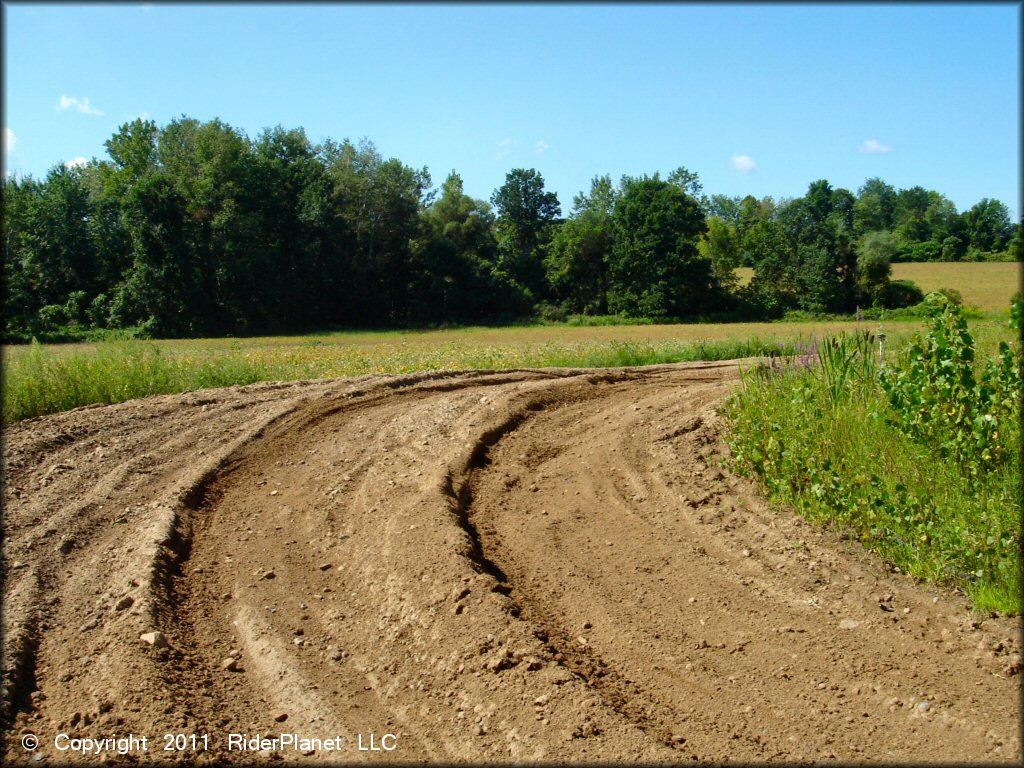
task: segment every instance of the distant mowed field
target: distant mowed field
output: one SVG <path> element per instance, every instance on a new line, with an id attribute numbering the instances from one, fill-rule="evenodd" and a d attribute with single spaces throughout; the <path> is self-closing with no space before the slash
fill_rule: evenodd
<path id="1" fill-rule="evenodd" d="M 928 262 L 924 263 L 896 263 L 892 265 L 892 279 L 913 281 L 926 293 L 941 288 L 951 288 L 960 292 L 966 304 L 975 306 L 984 311 L 1006 311 L 1014 293 L 1021 289 L 1021 262 Z M 740 268 L 736 271 L 742 284 L 749 284 L 754 272 L 753 268 Z"/>

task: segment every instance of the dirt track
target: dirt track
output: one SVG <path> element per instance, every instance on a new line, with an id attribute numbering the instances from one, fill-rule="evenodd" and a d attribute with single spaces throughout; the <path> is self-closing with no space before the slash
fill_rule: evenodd
<path id="1" fill-rule="evenodd" d="M 368 378 L 213 390 L 77 411 L 16 424 L 5 432 L 4 609 L 5 758 L 25 760 L 20 737 L 35 732 L 48 759 L 86 761 L 54 747 L 55 736 L 148 735 L 146 760 L 191 757 L 163 751 L 163 733 L 208 734 L 209 750 L 194 757 L 253 761 L 270 755 L 227 750 L 229 733 L 343 738 L 340 752 L 277 750 L 285 759 L 312 761 L 735 761 L 796 760 L 968 761 L 1021 759 L 1017 622 L 970 614 L 965 599 L 887 571 L 853 542 L 766 507 L 749 484 L 721 470 L 716 406 L 737 380 L 734 362 L 608 371 L 527 371 Z M 157 629 L 170 646 L 155 648 L 139 638 Z M 371 735 L 394 750 L 365 751 Z"/>

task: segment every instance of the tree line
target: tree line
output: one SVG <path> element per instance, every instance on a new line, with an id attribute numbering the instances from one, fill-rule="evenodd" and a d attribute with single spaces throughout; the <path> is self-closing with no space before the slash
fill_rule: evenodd
<path id="1" fill-rule="evenodd" d="M 795 308 L 813 312 L 851 312 L 857 306 L 903 306 L 919 298 L 911 287 L 888 280 L 892 261 L 1020 259 L 1020 224 L 1012 224 L 1005 204 L 986 198 L 963 214 L 942 194 L 919 187 L 897 190 L 879 179 L 868 179 L 855 195 L 819 179 L 798 199 L 706 196 L 697 175 L 682 167 L 665 176 L 594 177 L 590 189 L 576 195 L 567 217 L 536 169 L 514 169 L 487 202 L 469 197 L 455 171 L 435 190 L 428 170 L 383 157 L 370 141 L 312 144 L 302 129 L 267 128 L 254 139 L 217 119 L 203 122 L 184 116 L 160 128 L 151 120 L 126 123 L 104 144 L 109 157 L 80 167 L 54 166 L 43 180 L 26 177 L 3 180 L 5 338 L 11 340 L 120 328 L 155 337 L 266 333 L 336 327 L 394 327 L 467 322 L 499 322 L 538 315 L 556 320 L 571 314 L 684 319 L 771 318 Z M 734 274 L 739 265 L 755 268 L 751 284 L 740 287 Z"/>

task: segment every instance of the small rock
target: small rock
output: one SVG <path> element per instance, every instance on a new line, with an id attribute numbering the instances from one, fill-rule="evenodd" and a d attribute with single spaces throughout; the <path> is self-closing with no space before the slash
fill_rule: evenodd
<path id="1" fill-rule="evenodd" d="M 752 552 L 748 549 L 743 549 L 741 554 L 745 557 L 750 557 Z"/>
<path id="2" fill-rule="evenodd" d="M 275 489 L 275 490 L 270 491 L 270 496 L 274 496 L 278 495 L 279 491 Z"/>
<path id="3" fill-rule="evenodd" d="M 66 555 L 75 547 L 75 542 L 73 538 L 68 537 L 61 540 L 58 546 L 58 551 L 62 554 Z"/>
<path id="4" fill-rule="evenodd" d="M 537 697 L 534 701 L 534 705 L 541 707 L 546 705 L 548 703 L 549 699 L 547 695 L 542 695 Z"/>
<path id="5" fill-rule="evenodd" d="M 120 611 L 126 610 L 132 606 L 134 602 L 134 598 L 130 595 L 126 595 L 119 600 L 114 606 L 115 610 Z"/>
<path id="6" fill-rule="evenodd" d="M 226 671 L 234 672 L 238 670 L 238 662 L 236 658 L 232 657 L 226 657 L 221 663 L 221 668 Z"/>
<path id="7" fill-rule="evenodd" d="M 922 713 L 928 712 L 931 706 L 928 701 L 923 701 L 918 703 L 917 710 Z"/>
<path id="8" fill-rule="evenodd" d="M 288 719 L 288 714 L 282 711 L 277 713 L 273 717 L 274 721 L 279 722 L 283 722 Z"/>
<path id="9" fill-rule="evenodd" d="M 671 738 L 672 742 L 679 744 L 683 744 L 687 741 L 686 737 L 681 734 L 673 734 Z"/>
<path id="10" fill-rule="evenodd" d="M 861 622 L 856 620 L 850 619 L 844 619 L 840 621 L 839 626 L 840 629 L 856 629 L 860 626 Z"/>
<path id="11" fill-rule="evenodd" d="M 272 570 L 268 570 L 263 573 L 261 577 L 262 579 L 269 580 L 276 578 L 276 573 Z"/>
<path id="12" fill-rule="evenodd" d="M 165 636 L 162 632 L 154 631 L 153 632 L 145 633 L 140 636 L 140 640 L 155 648 L 163 648 L 169 645 Z"/>
<path id="13" fill-rule="evenodd" d="M 322 571 L 326 571 L 332 568 L 332 563 L 327 562 L 319 565 L 319 569 Z"/>

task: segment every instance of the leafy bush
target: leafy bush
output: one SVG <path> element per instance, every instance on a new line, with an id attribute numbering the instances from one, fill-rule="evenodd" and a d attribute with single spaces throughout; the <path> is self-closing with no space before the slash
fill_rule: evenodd
<path id="1" fill-rule="evenodd" d="M 1019 429 L 1021 378 L 1020 348 L 1013 350 L 1005 341 L 1000 344 L 998 357 L 988 361 L 978 376 L 975 370 L 974 342 L 958 305 L 938 292 L 929 295 L 933 315 L 927 336 L 915 338 L 908 351 L 906 364 L 895 370 L 883 372 L 879 380 L 891 406 L 890 422 L 908 437 L 926 443 L 943 459 L 955 462 L 973 482 L 980 480 L 986 472 L 1005 462 L 1009 437 Z"/>
<path id="2" fill-rule="evenodd" d="M 913 306 L 924 299 L 923 291 L 913 282 L 909 280 L 892 280 L 886 287 L 883 302 L 886 307 L 894 309 Z"/>
<path id="3" fill-rule="evenodd" d="M 567 310 L 560 306 L 545 302 L 540 302 L 535 307 L 535 315 L 544 322 L 555 323 L 565 322 L 568 318 L 568 314 Z"/>
<path id="4" fill-rule="evenodd" d="M 774 501 L 789 504 L 806 517 L 846 529 L 886 559 L 915 576 L 955 584 L 965 589 L 980 608 L 1021 612 L 1020 428 L 1021 360 L 1018 348 L 1002 343 L 997 356 L 975 370 L 972 340 L 959 310 L 947 301 L 932 319 L 929 334 L 890 368 L 878 365 L 872 333 L 844 334 L 813 345 L 811 352 L 772 358 L 745 375 L 743 389 L 726 404 L 732 462 L 739 472 L 755 477 Z"/>

